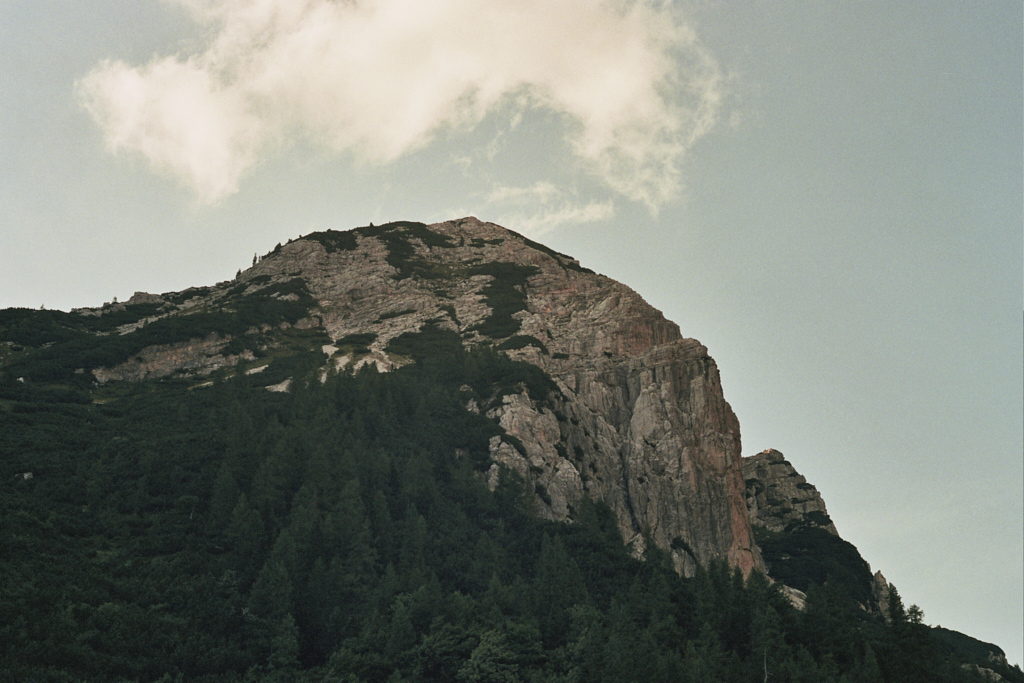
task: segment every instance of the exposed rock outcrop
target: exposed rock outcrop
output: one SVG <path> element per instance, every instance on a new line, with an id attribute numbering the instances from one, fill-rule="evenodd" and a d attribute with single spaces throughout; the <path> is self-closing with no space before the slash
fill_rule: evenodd
<path id="1" fill-rule="evenodd" d="M 890 586 L 881 571 L 876 571 L 872 578 L 872 590 L 871 595 L 874 607 L 883 617 L 886 621 L 890 620 L 889 606 L 890 592 Z"/>
<path id="2" fill-rule="evenodd" d="M 755 536 L 760 543 L 769 576 L 774 580 L 794 583 L 799 589 L 808 590 L 809 586 L 835 580 L 869 612 L 879 614 L 888 619 L 890 586 L 880 571 L 872 574 L 870 565 L 862 558 L 856 548 L 840 537 L 826 510 L 825 504 L 816 488 L 805 480 L 778 450 L 768 449 L 751 457 L 743 458 L 743 470 L 749 516 Z M 802 591 L 783 584 L 783 591 L 798 609 L 804 609 L 804 600 L 798 596 Z"/>
<path id="3" fill-rule="evenodd" d="M 94 376 L 100 384 L 112 381 L 136 381 L 165 377 L 178 373 L 185 373 L 202 376 L 208 375 L 223 367 L 235 365 L 242 359 L 252 359 L 252 353 L 237 355 L 221 353 L 230 340 L 214 335 L 205 339 L 166 345 L 157 345 L 146 347 L 136 356 L 125 362 L 111 368 L 98 368 L 92 371 Z"/>
<path id="4" fill-rule="evenodd" d="M 797 525 L 806 525 L 820 527 L 838 536 L 837 531 L 827 512 L 825 504 L 816 488 L 797 472 L 778 450 L 768 449 L 753 456 L 743 458 L 743 474 L 746 490 L 746 502 L 752 526 L 765 528 L 773 532 L 787 531 Z"/>
<path id="5" fill-rule="evenodd" d="M 124 303 L 127 305 L 152 304 L 162 304 L 166 301 L 159 295 L 138 291 L 137 291 Z"/>
<path id="6" fill-rule="evenodd" d="M 976 665 L 976 664 L 965 663 L 961 665 L 961 669 L 972 672 L 986 680 L 996 682 L 1005 680 L 1003 676 L 993 670 Z"/>

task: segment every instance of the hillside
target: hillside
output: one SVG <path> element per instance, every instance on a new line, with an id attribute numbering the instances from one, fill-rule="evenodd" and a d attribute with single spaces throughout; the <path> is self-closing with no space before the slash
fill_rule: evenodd
<path id="1" fill-rule="evenodd" d="M 692 575 L 696 567 L 722 557 L 745 571 L 762 566 L 751 538 L 741 471 L 739 425 L 723 395 L 716 365 L 698 341 L 682 338 L 677 328 L 626 286 L 586 270 L 575 261 L 498 226 L 469 218 L 439 224 L 399 223 L 340 232 L 316 233 L 277 248 L 230 282 L 163 296 L 142 294 L 103 309 L 11 320 L 15 342 L 32 343 L 34 334 L 55 333 L 57 343 L 35 353 L 13 355 L 9 372 L 30 381 L 62 381 L 77 386 L 180 376 L 203 378 L 227 368 L 261 374 L 260 382 L 282 387 L 300 366 L 356 370 L 369 364 L 384 372 L 410 362 L 400 337 L 428 328 L 454 334 L 466 349 L 489 348 L 541 370 L 551 385 L 542 389 L 510 386 L 486 406 L 475 396 L 473 404 L 511 437 L 491 444 L 492 481 L 501 465 L 517 473 L 535 493 L 533 511 L 546 519 L 567 520 L 584 498 L 604 502 L 614 511 L 623 539 L 642 555 L 646 535 L 670 555 L 678 571 Z"/>
<path id="2" fill-rule="evenodd" d="M 0 668 L 16 680 L 74 681 L 399 680 L 760 680 L 766 667 L 779 680 L 988 680 L 963 662 L 980 663 L 1014 681 L 1024 677 L 980 655 L 993 649 L 958 634 L 938 640 L 893 590 L 885 617 L 863 607 L 857 563 L 838 557 L 834 542 L 811 544 L 812 566 L 853 566 L 850 582 L 832 573 L 789 572 L 807 598 L 801 611 L 767 578 L 748 510 L 737 422 L 722 394 L 716 366 L 705 350 L 628 288 L 501 227 L 466 219 L 439 224 L 400 223 L 316 234 L 279 246 L 229 282 L 76 311 L 0 310 L 0 520 Z M 770 539 L 785 544 L 801 523 Z"/>

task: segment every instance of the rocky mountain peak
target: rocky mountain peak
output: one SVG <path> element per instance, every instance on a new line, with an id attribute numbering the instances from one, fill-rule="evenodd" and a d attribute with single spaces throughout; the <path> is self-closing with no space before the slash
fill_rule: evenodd
<path id="1" fill-rule="evenodd" d="M 469 344 L 529 336 L 541 343 L 553 360 L 566 360 L 561 356 L 630 355 L 681 337 L 679 329 L 627 287 L 582 267 L 579 262 L 499 226 L 470 217 L 431 225 L 403 222 L 344 231 L 317 232 L 278 248 L 240 276 L 241 282 L 302 276 L 318 304 L 320 322 L 334 339 L 365 332 L 369 324 L 379 336 L 375 347 L 383 349 L 393 337 L 429 322 L 460 332 Z M 526 345 L 540 349 L 536 342 Z"/>
<path id="2" fill-rule="evenodd" d="M 839 536 L 816 489 L 775 449 L 741 460 L 738 421 L 724 398 L 717 366 L 706 350 L 626 286 L 586 269 L 578 261 L 494 224 L 468 218 L 431 225 L 407 222 L 315 233 L 277 247 L 230 281 L 157 295 L 137 292 L 126 301 L 70 311 L 0 310 L 0 377 L 14 476 L 7 479 L 27 551 L 13 558 L 15 580 L 38 544 L 62 543 L 70 562 L 45 564 L 45 585 L 111 585 L 130 568 L 144 589 L 134 607 L 109 611 L 109 596 L 76 605 L 72 621 L 92 610 L 106 622 L 134 629 L 145 611 L 153 635 L 172 622 L 185 651 L 194 650 L 188 611 L 221 615 L 216 632 L 242 633 L 230 649 L 245 650 L 258 620 L 311 643 L 335 626 L 335 608 L 315 614 L 286 604 L 312 605 L 324 595 L 362 600 L 375 624 L 354 626 L 349 634 L 368 633 L 363 649 L 377 661 L 381 641 L 413 629 L 406 607 L 425 596 L 452 614 L 479 598 L 492 614 L 528 583 L 534 617 L 560 611 L 562 621 L 548 621 L 548 634 L 565 633 L 573 604 L 591 610 L 582 574 L 635 591 L 644 575 L 659 581 L 658 594 L 686 587 L 669 588 L 660 561 L 641 571 L 606 532 L 612 523 L 637 555 L 655 543 L 684 576 L 722 558 L 744 572 L 760 568 L 808 619 L 819 620 L 824 602 L 864 609 L 851 623 L 891 658 L 912 628 L 924 635 L 918 608 L 899 610 L 896 590 Z M 978 676 L 1015 678 L 999 648 L 935 626 L 933 641 Z M 191 585 L 208 588 L 172 617 L 141 607 L 181 562 L 200 569 Z M 37 588 L 27 584 L 8 604 L 38 617 Z M 746 596 L 784 610 L 755 580 Z M 455 602 L 443 603 L 437 577 L 460 573 L 449 588 Z M 814 635 L 792 614 L 787 642 Z M 523 505 L 543 519 L 582 523 L 572 528 L 523 518 Z M 413 638 L 393 659 L 411 661 L 422 648 Z M 80 645 L 63 617 L 53 619 L 74 649 Z M 66 600 L 55 593 L 51 613 L 67 617 Z M 238 610 L 248 600 L 251 610 L 275 605 L 273 617 Z M 735 604 L 736 585 L 710 604 Z M 340 631 L 328 641 L 345 643 L 344 660 L 357 661 Z M 502 578 L 493 570 L 516 562 L 515 572 Z M 393 605 L 378 612 L 380 595 L 393 595 Z"/>
<path id="3" fill-rule="evenodd" d="M 739 424 L 723 394 L 717 366 L 700 342 L 682 337 L 678 327 L 626 286 L 581 266 L 578 261 L 497 225 L 471 217 L 429 225 L 407 222 L 315 233 L 279 246 L 228 283 L 156 297 L 139 293 L 132 299 L 160 309 L 155 317 L 213 311 L 230 312 L 235 324 L 203 338 L 143 349 L 124 364 L 92 370 L 99 380 L 134 379 L 177 373 L 206 373 L 235 364 L 249 373 L 262 371 L 253 334 L 277 326 L 324 334 L 325 370 L 352 371 L 369 364 L 384 372 L 413 361 L 394 347 L 397 337 L 431 328 L 457 333 L 466 347 L 487 346 L 544 371 L 557 389 L 543 401 L 525 390 L 503 395 L 497 406 L 466 405 L 469 410 L 483 410 L 510 438 L 492 440 L 490 481 L 496 482 L 500 465 L 515 471 L 533 491 L 537 515 L 556 520 L 571 520 L 574 507 L 585 497 L 609 504 L 625 540 L 639 554 L 650 541 L 669 552 L 678 572 L 688 574 L 716 559 L 725 559 L 745 572 L 763 565 L 751 535 L 742 475 Z M 289 384 L 279 378 L 269 389 L 284 390 Z"/>

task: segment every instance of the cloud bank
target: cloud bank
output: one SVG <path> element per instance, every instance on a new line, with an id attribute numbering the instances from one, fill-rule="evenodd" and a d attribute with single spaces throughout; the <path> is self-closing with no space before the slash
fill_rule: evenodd
<path id="1" fill-rule="evenodd" d="M 489 114 L 539 108 L 555 112 L 564 123 L 565 136 L 582 167 L 616 193 L 654 209 L 675 196 L 680 186 L 679 164 L 690 146 L 714 125 L 720 104 L 720 75 L 714 60 L 701 48 L 692 30 L 667 5 L 635 0 L 580 3 L 573 0 L 168 0 L 184 6 L 211 36 L 206 49 L 194 54 L 158 57 L 139 67 L 108 59 L 78 82 L 80 100 L 101 128 L 110 151 L 140 153 L 154 170 L 178 178 L 209 203 L 236 192 L 243 174 L 267 154 L 299 141 L 351 156 L 359 163 L 381 166 L 429 145 L 435 138 L 469 131 Z"/>

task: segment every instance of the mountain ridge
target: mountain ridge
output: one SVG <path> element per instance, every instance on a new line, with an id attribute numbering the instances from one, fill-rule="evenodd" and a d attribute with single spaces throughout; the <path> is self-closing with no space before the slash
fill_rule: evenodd
<path id="1" fill-rule="evenodd" d="M 168 561 L 207 588 L 203 621 L 252 639 L 252 646 L 225 640 L 270 667 L 331 663 L 368 680 L 431 668 L 401 659 L 416 639 L 440 637 L 427 622 L 402 611 L 428 593 L 436 604 L 442 581 L 454 600 L 478 600 L 537 633 L 548 651 L 568 645 L 572 609 L 609 609 L 607 576 L 650 576 L 696 576 L 692 589 L 679 584 L 650 605 L 679 605 L 678 627 L 695 639 L 694 609 L 752 672 L 760 666 L 747 637 L 770 638 L 785 624 L 786 638 L 809 650 L 772 653 L 779 665 L 830 672 L 830 656 L 868 681 L 880 670 L 871 647 L 897 662 L 880 666 L 888 681 L 935 660 L 916 606 L 904 611 L 897 594 L 838 535 L 816 490 L 775 450 L 742 460 L 738 422 L 723 394 L 717 367 L 707 351 L 630 289 L 510 230 L 469 218 L 430 225 L 406 222 L 308 235 L 275 248 L 231 281 L 73 311 L 0 310 L 0 445 L 13 476 L 4 481 L 8 584 L 0 609 L 25 621 L 31 613 L 14 604 L 41 604 L 25 566 L 49 578 L 33 543 L 57 544 L 52 558 L 89 551 L 46 585 L 70 585 L 71 594 L 49 601 L 56 630 L 5 630 L 10 661 L 31 661 L 35 638 L 86 632 L 105 661 L 96 671 L 120 670 L 125 681 L 145 678 L 119 659 L 111 624 L 150 623 L 137 610 L 150 598 L 105 594 L 106 570 L 131 578 L 135 561 L 154 594 L 165 595 Z M 541 555 L 529 588 L 547 596 L 531 617 L 513 616 L 511 592 L 527 590 L 490 536 Z M 949 657 L 985 671 L 1009 671 L 997 647 L 951 632 L 937 635 Z M 316 606 L 326 586 L 378 612 L 355 631 Z M 462 536 L 445 536 L 456 500 L 491 525 L 470 548 Z M 174 633 L 208 628 L 162 612 L 163 597 L 144 609 Z M 707 656 L 686 652 L 688 666 L 718 670 L 724 680 L 747 680 L 734 666 L 728 676 L 711 648 Z M 728 625 L 712 605 L 748 612 L 745 626 Z M 483 653 L 495 637 L 522 638 L 515 630 L 472 636 Z M 220 655 L 204 668 L 242 671 L 240 660 Z M 646 568 L 629 565 L 606 533 L 614 534 Z M 515 516 L 520 505 L 548 525 L 544 532 Z M 473 680 L 466 665 L 449 665 L 447 679 Z M 599 635 L 573 627 L 577 649 Z M 902 663 L 901 648 L 912 647 L 917 664 Z M 464 662 L 471 651 L 458 644 L 454 661 Z M 823 618 L 841 631 L 817 630 Z M 465 564 L 455 571 L 445 553 Z M 845 599 L 860 608 L 841 613 Z M 49 443 L 66 432 L 68 445 Z M 492 518 L 503 505 L 512 516 Z M 770 588 L 760 571 L 778 579 Z"/>
<path id="2" fill-rule="evenodd" d="M 471 217 L 431 225 L 403 222 L 339 232 L 316 233 L 279 246 L 229 283 L 181 302 L 191 309 L 210 308 L 232 291 L 253 297 L 268 289 L 296 289 L 300 278 L 306 291 L 274 292 L 263 299 L 296 303 L 309 299 L 308 315 L 288 323 L 300 329 L 322 328 L 330 339 L 331 363 L 340 368 L 371 363 L 384 372 L 407 361 L 387 348 L 394 339 L 430 324 L 459 333 L 466 345 L 492 344 L 514 360 L 529 362 L 551 376 L 559 387 L 558 405 L 547 409 L 522 392 L 487 411 L 523 448 L 496 441 L 492 454 L 496 466 L 510 467 L 537 490 L 536 511 L 546 518 L 566 520 L 583 495 L 608 503 L 616 513 L 624 540 L 642 555 L 647 536 L 670 554 L 678 571 L 691 576 L 698 566 L 722 557 L 745 572 L 762 565 L 751 538 L 741 475 L 739 424 L 723 396 L 717 368 L 701 343 L 682 337 L 678 327 L 626 286 L 581 267 L 577 261 L 501 227 Z M 98 380 L 139 378 L 145 366 L 167 375 L 183 367 L 214 369 L 248 360 L 245 349 L 234 355 L 221 353 L 229 344 L 223 339 L 207 339 L 165 349 L 118 366 L 92 371 Z M 373 334 L 363 353 L 355 353 L 344 340 Z M 140 294 L 136 300 L 155 301 Z"/>

